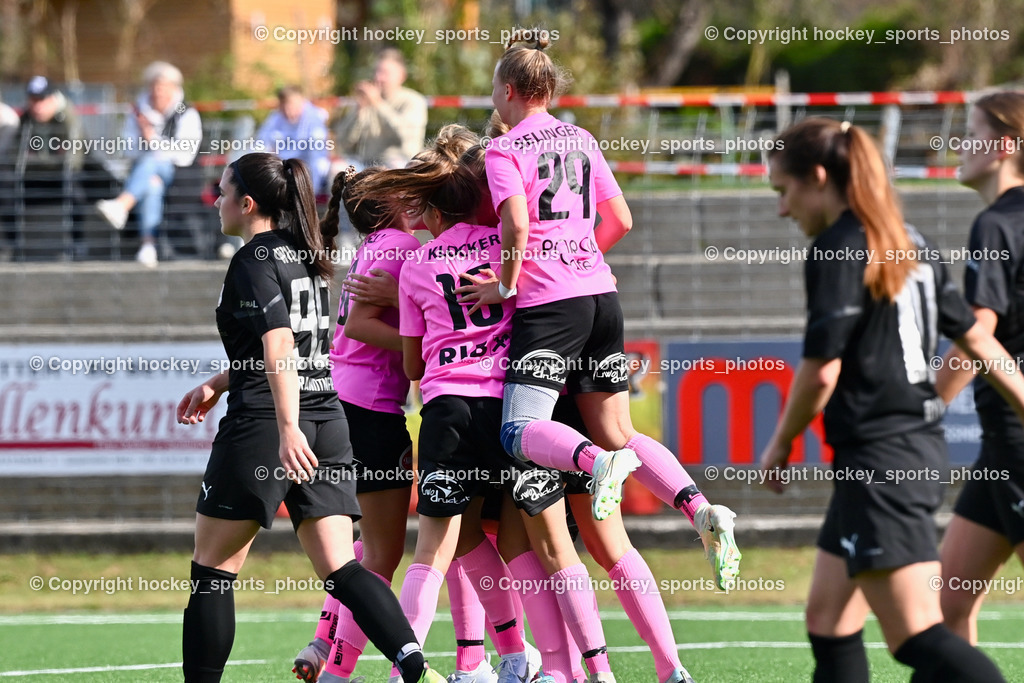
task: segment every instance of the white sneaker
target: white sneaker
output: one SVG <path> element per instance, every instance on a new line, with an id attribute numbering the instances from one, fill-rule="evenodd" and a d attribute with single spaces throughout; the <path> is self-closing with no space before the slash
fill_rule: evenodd
<path id="1" fill-rule="evenodd" d="M 524 638 L 524 643 L 526 647 L 526 652 L 528 663 L 528 675 L 531 679 L 542 671 L 542 657 L 540 651 Z"/>
<path id="2" fill-rule="evenodd" d="M 695 529 L 699 532 L 705 551 L 706 556 L 712 567 L 716 583 L 720 590 L 727 590 L 733 586 L 739 575 L 741 555 L 733 536 L 735 513 L 725 506 L 705 503 L 699 507 L 694 516 L 693 522 Z"/>
<path id="3" fill-rule="evenodd" d="M 317 683 L 365 683 L 366 679 L 362 675 L 353 679 L 338 676 L 324 671 L 317 680 Z"/>
<path id="4" fill-rule="evenodd" d="M 603 520 L 610 516 L 618 507 L 622 498 L 622 487 L 629 474 L 640 466 L 641 462 L 633 450 L 626 448 L 616 451 L 603 451 L 595 460 L 593 471 L 593 479 L 590 485 L 590 490 L 593 495 L 592 506 L 593 517 L 597 520 Z"/>
<path id="5" fill-rule="evenodd" d="M 615 675 L 610 672 L 599 672 L 592 674 L 589 680 L 589 683 L 616 683 Z"/>
<path id="6" fill-rule="evenodd" d="M 667 679 L 662 683 L 695 683 L 694 680 L 685 668 L 679 668 Z"/>
<path id="7" fill-rule="evenodd" d="M 121 203 L 115 200 L 101 200 L 95 203 L 95 207 L 99 215 L 112 227 L 116 230 L 122 230 L 126 224 L 129 212 Z"/>
<path id="8" fill-rule="evenodd" d="M 514 653 L 502 656 L 499 662 L 498 667 L 494 670 L 497 675 L 497 683 L 525 683 L 528 679 L 528 658 L 525 651 L 521 653 Z"/>
<path id="9" fill-rule="evenodd" d="M 143 244 L 138 251 L 136 255 L 136 261 L 148 268 L 155 268 L 158 264 L 158 259 L 155 245 L 151 244 Z"/>
<path id="10" fill-rule="evenodd" d="M 292 671 L 298 679 L 307 683 L 317 683 L 329 653 L 329 644 L 316 638 L 302 649 L 295 657 Z"/>
<path id="11" fill-rule="evenodd" d="M 447 683 L 495 683 L 498 679 L 494 673 L 488 662 L 484 660 L 472 671 L 466 672 L 457 670 L 447 678 Z"/>

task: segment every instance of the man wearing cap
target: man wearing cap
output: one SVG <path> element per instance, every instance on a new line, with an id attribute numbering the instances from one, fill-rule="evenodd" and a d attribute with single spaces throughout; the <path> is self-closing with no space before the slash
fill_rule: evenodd
<path id="1" fill-rule="evenodd" d="M 55 215 L 70 215 L 73 250 L 68 256 L 82 257 L 85 251 L 82 228 L 84 217 L 85 194 L 80 182 L 80 174 L 85 156 L 80 145 L 70 144 L 82 140 L 82 129 L 68 99 L 45 76 L 34 76 L 26 87 L 27 104 L 20 118 L 18 129 L 3 167 L 0 196 L 0 220 L 4 221 L 7 243 L 0 251 L 4 259 L 8 258 L 17 236 L 15 216 L 26 205 L 45 205 L 61 207 L 65 202 L 70 202 L 70 212 Z"/>
<path id="2" fill-rule="evenodd" d="M 124 229 L 130 211 L 138 205 L 141 244 L 135 260 L 148 267 L 156 267 L 158 260 L 155 242 L 157 230 L 163 219 L 164 195 L 174 178 L 176 169 L 189 166 L 194 162 L 202 136 L 201 120 L 198 111 L 184 102 L 183 79 L 181 71 L 167 62 L 154 62 L 145 69 L 143 77 L 148 89 L 133 105 L 133 113 L 128 116 L 124 136 L 133 143 L 129 155 L 136 155 L 123 190 L 116 198 L 97 202 L 96 207 L 99 214 L 116 230 Z"/>

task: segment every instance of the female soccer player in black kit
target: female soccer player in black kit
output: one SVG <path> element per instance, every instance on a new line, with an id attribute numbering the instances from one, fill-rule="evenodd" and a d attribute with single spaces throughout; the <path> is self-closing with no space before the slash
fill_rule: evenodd
<path id="1" fill-rule="evenodd" d="M 1021 147 L 1024 136 L 1024 93 L 1000 91 L 976 100 L 969 111 L 967 133 L 961 144 L 959 182 L 977 191 L 988 207 L 976 217 L 970 231 L 965 278 L 965 298 L 973 306 L 978 323 L 994 335 L 1015 358 L 1016 367 L 1024 369 L 1024 152 Z M 975 403 L 982 428 L 982 448 L 956 504 L 953 517 L 943 538 L 942 555 L 943 581 L 941 601 L 946 626 L 972 643 L 977 641 L 976 619 L 987 591 L 976 590 L 977 581 L 990 581 L 1013 553 L 1024 559 L 1024 428 L 1010 405 L 982 381 L 974 382 Z M 954 348 L 947 355 L 935 381 L 938 392 L 948 403 L 974 376 L 973 363 Z"/>
<path id="2" fill-rule="evenodd" d="M 229 391 L 227 411 L 219 426 L 198 498 L 194 556 L 191 569 L 193 589 L 183 620 L 183 668 L 186 682 L 220 681 L 234 638 L 233 585 L 259 527 L 270 527 L 275 511 L 284 500 L 297 535 L 327 591 L 350 609 L 367 636 L 397 666 L 405 683 L 444 681 L 426 665 L 419 644 L 392 591 L 353 559 L 352 524 L 359 516 L 347 422 L 332 381 L 326 354 L 330 338 L 329 284 L 334 273 L 331 260 L 337 228 L 321 233 L 309 171 L 300 160 L 283 160 L 272 154 L 247 154 L 228 166 L 221 177 L 218 206 L 224 234 L 242 237 L 245 243 L 230 262 L 216 312 L 217 324 L 231 367 L 186 394 L 176 410 L 179 422 L 192 425 L 202 421 L 224 391 Z"/>
<path id="3" fill-rule="evenodd" d="M 933 514 L 942 500 L 942 478 L 949 465 L 940 420 L 945 406 L 935 391 L 932 365 L 939 332 L 950 338 L 972 358 L 991 360 L 989 379 L 1021 416 L 1024 412 L 1024 379 L 1005 371 L 1010 361 L 1001 345 L 980 326 L 950 280 L 936 251 L 903 222 L 881 155 L 866 132 L 846 122 L 811 117 L 781 133 L 770 159 L 770 181 L 779 196 L 779 214 L 793 218 L 813 241 L 805 264 L 808 316 L 803 353 L 780 421 L 761 457 L 762 468 L 770 472 L 787 465 L 792 442 L 824 408 L 826 439 L 834 450 L 834 492 L 821 532 L 805 618 L 816 663 L 814 682 L 842 683 L 868 681 L 869 671 L 861 633 L 869 608 L 877 616 L 890 653 L 915 670 L 912 681 L 1004 681 L 990 659 L 944 627 L 934 578 L 940 574 Z M 781 493 L 781 481 L 772 476 L 770 486 Z"/>

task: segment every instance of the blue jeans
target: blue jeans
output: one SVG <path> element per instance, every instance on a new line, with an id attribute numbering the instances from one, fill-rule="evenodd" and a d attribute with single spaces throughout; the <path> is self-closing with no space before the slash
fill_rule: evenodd
<path id="1" fill-rule="evenodd" d="M 151 154 L 144 154 L 136 160 L 131 169 L 125 183 L 124 191 L 135 198 L 140 216 L 140 235 L 144 238 L 153 238 L 163 218 L 163 201 L 165 193 L 174 178 L 176 166 L 169 160 L 162 160 Z"/>

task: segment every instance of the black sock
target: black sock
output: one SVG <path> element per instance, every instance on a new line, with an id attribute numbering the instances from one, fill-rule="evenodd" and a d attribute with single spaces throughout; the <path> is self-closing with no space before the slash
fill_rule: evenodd
<path id="1" fill-rule="evenodd" d="M 403 612 L 398 600 L 392 591 L 376 576 L 364 568 L 356 561 L 352 560 L 328 576 L 324 584 L 328 592 L 350 610 L 356 623 L 368 638 L 401 672 L 405 683 L 416 683 L 421 677 L 425 662 L 414 632 Z"/>
<path id="2" fill-rule="evenodd" d="M 232 648 L 235 630 L 235 618 L 233 584 L 238 575 L 191 562 L 192 588 L 188 606 L 184 612 L 182 639 L 183 671 L 186 683 L 217 683 L 221 678 L 225 664 Z"/>
<path id="3" fill-rule="evenodd" d="M 816 664 L 813 676 L 813 683 L 866 683 L 869 679 L 869 667 L 863 640 L 863 630 L 850 635 L 841 637 L 831 637 L 808 634 Z"/>
<path id="4" fill-rule="evenodd" d="M 937 624 L 910 638 L 893 654 L 898 661 L 915 669 L 911 682 L 916 683 L 1005 683 L 1005 680 L 993 662 L 985 655 L 941 624 Z"/>

